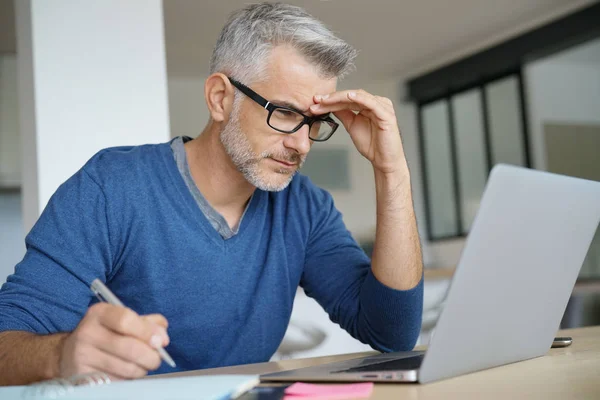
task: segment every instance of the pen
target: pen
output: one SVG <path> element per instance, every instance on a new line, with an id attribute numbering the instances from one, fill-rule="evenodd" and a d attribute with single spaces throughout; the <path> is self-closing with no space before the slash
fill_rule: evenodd
<path id="1" fill-rule="evenodd" d="M 90 287 L 91 290 L 96 296 L 99 300 L 116 306 L 125 307 L 123 303 L 102 283 L 99 279 L 95 279 L 92 283 Z M 174 368 L 177 366 L 171 357 L 164 348 L 160 347 L 157 350 L 162 359 L 169 365 Z"/>

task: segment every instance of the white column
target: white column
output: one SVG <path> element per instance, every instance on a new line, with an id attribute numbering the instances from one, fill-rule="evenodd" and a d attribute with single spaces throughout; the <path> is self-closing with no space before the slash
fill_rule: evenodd
<path id="1" fill-rule="evenodd" d="M 163 142 L 169 140 L 169 119 L 162 2 L 158 0 L 114 0 L 92 1 L 66 0 L 20 0 L 16 2 L 17 34 L 17 52 L 19 67 L 19 98 L 22 157 L 22 183 L 24 227 L 28 233 L 57 187 L 80 168 L 94 154 L 102 148 L 114 146 Z"/>

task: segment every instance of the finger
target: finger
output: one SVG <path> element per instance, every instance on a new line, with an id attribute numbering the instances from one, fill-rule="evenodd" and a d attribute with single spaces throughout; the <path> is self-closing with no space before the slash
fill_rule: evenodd
<path id="1" fill-rule="evenodd" d="M 336 97 L 339 97 L 339 99 L 343 99 L 344 96 L 338 96 L 335 92 L 334 94 L 318 95 L 314 96 L 315 103 L 320 104 L 318 103 L 325 104 L 330 104 L 336 101 Z M 393 102 L 388 98 L 379 96 L 375 96 L 371 95 L 379 104 L 382 107 L 392 114 L 395 114 Z M 355 109 L 355 111 L 362 111 L 359 109 Z M 367 92 L 361 91 L 369 95 Z M 346 92 L 352 92 L 351 90 Z M 360 106 L 356 108 L 361 108 Z"/>
<path id="2" fill-rule="evenodd" d="M 327 96 L 323 96 L 319 103 L 315 104 L 310 107 L 311 113 L 320 114 L 338 111 L 343 109 L 347 109 L 357 111 L 361 111 L 365 109 L 372 111 L 377 118 L 384 120 L 390 119 L 392 115 L 373 95 L 361 90 L 352 90 L 346 91 L 336 92 Z"/>
<path id="3" fill-rule="evenodd" d="M 160 366 L 162 361 L 156 349 L 151 347 L 140 340 L 127 336 L 117 334 L 105 328 L 101 328 L 101 332 L 98 333 L 99 337 L 94 344 L 99 349 L 106 353 L 119 358 L 125 362 L 134 363 L 145 370 L 155 370 Z"/>
<path id="4" fill-rule="evenodd" d="M 350 131 L 356 117 L 356 115 L 353 111 L 349 110 L 340 110 L 336 112 L 334 112 L 334 114 L 340 121 L 343 125 L 347 131 Z"/>
<path id="5" fill-rule="evenodd" d="M 122 335 L 131 336 L 139 339 L 149 344 L 153 347 L 160 347 L 163 343 L 167 343 L 169 339 L 165 328 L 150 322 L 146 320 L 130 309 L 122 307 L 107 305 L 100 314 L 99 319 L 100 324 L 113 331 Z"/>
<path id="6" fill-rule="evenodd" d="M 164 316 L 147 318 L 149 316 L 142 316 L 143 319 L 157 326 L 159 330 L 162 341 L 160 345 L 165 348 L 170 342 L 170 338 L 167 332 L 168 322 Z M 156 319 L 157 323 L 154 322 Z M 154 314 L 157 315 L 159 314 Z"/>
<path id="7" fill-rule="evenodd" d="M 374 113 L 374 112 L 364 109 L 366 110 L 362 110 L 359 114 L 368 118 L 371 120 L 376 121 L 378 120 Z"/>
<path id="8" fill-rule="evenodd" d="M 365 110 L 362 111 L 358 114 L 348 110 L 343 110 L 333 113 L 342 123 L 346 129 L 347 132 L 353 134 L 353 129 L 358 121 L 366 119 L 368 121 L 363 121 L 369 124 L 375 124 L 379 129 L 383 130 L 387 129 L 386 122 L 378 120 L 371 111 Z"/>
<path id="9" fill-rule="evenodd" d="M 142 318 L 150 322 L 161 326 L 165 328 L 165 329 L 168 328 L 168 322 L 166 318 L 163 315 L 159 314 L 150 314 L 146 315 L 143 315 Z"/>
<path id="10" fill-rule="evenodd" d="M 313 105 L 309 108 L 311 112 L 316 115 L 320 115 L 325 114 L 330 112 L 334 112 L 342 110 L 347 110 L 359 112 L 363 111 L 365 108 L 357 103 L 351 102 L 339 102 L 341 103 L 336 103 L 329 105 Z"/>
<path id="11" fill-rule="evenodd" d="M 343 111 L 358 112 L 359 115 L 364 116 L 375 122 L 387 124 L 396 120 L 393 114 L 388 114 L 382 117 L 380 112 L 356 106 L 334 105 L 328 111 L 336 115 L 338 112 Z"/>
<path id="12" fill-rule="evenodd" d="M 170 343 L 170 339 L 166 330 L 168 327 L 168 322 L 166 318 L 160 314 L 151 314 L 142 316 L 143 319 L 160 327 L 161 334 L 163 338 L 162 346 L 165 347 Z"/>
<path id="13" fill-rule="evenodd" d="M 125 361 L 120 358 L 105 352 L 97 348 L 92 348 L 88 350 L 88 358 L 89 360 L 88 365 L 96 371 L 104 372 L 120 379 L 134 379 L 143 377 L 147 375 L 147 370 L 134 363 Z"/>
<path id="14" fill-rule="evenodd" d="M 375 97 L 380 104 L 389 112 L 395 114 L 393 102 L 388 98 L 377 96 L 375 96 Z"/>

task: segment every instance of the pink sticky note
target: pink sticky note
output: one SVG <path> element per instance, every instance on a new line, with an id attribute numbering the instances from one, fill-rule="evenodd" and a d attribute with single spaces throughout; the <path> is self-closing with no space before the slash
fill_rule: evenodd
<path id="1" fill-rule="evenodd" d="M 285 389 L 285 395 L 284 400 L 329 400 L 355 398 L 366 398 L 371 395 L 373 388 L 373 382 L 350 384 L 338 384 L 334 385 L 324 384 L 309 384 L 298 382 Z"/>

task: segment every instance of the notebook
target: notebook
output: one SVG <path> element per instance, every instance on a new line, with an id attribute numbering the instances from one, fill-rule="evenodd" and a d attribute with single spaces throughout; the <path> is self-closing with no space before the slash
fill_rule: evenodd
<path id="1" fill-rule="evenodd" d="M 200 399 L 213 400 L 222 400 L 235 398 L 259 383 L 258 376 L 246 375 L 221 375 L 147 379 L 142 379 L 129 381 L 111 382 L 99 374 L 74 377 L 67 379 L 49 381 L 27 386 L 16 386 L 0 388 L 0 399 L 57 399 L 102 400 L 106 399 L 117 400 L 142 399 L 155 400 L 196 400 Z"/>

